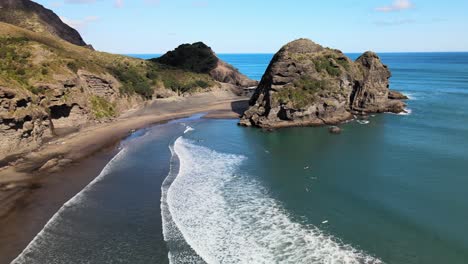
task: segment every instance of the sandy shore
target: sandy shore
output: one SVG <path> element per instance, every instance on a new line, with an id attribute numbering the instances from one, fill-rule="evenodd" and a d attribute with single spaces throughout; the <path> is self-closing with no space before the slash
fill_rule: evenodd
<path id="1" fill-rule="evenodd" d="M 54 213 L 67 201 L 94 179 L 115 153 L 119 141 L 134 131 L 154 124 L 185 117 L 198 113 L 206 113 L 206 118 L 238 118 L 247 106 L 246 98 L 237 96 L 229 92 L 215 92 L 196 95 L 189 98 L 175 98 L 156 100 L 149 102 L 140 108 L 129 111 L 110 123 L 99 124 L 84 128 L 78 132 L 59 138 L 24 156 L 19 160 L 0 170 L 0 235 L 0 263 L 7 263 L 19 254 L 42 228 Z"/>

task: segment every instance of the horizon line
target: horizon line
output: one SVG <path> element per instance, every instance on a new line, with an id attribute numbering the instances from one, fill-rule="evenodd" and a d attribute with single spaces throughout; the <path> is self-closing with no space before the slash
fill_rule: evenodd
<path id="1" fill-rule="evenodd" d="M 376 51 L 372 51 L 379 54 L 399 54 L 420 53 L 468 53 L 468 50 L 464 51 L 381 51 L 383 52 Z M 274 52 L 214 52 L 217 54 L 223 54 L 244 55 L 258 55 L 263 54 L 268 55 L 277 53 L 278 51 Z M 162 55 L 168 52 L 168 51 L 164 52 L 157 52 L 153 53 L 149 52 L 139 53 L 115 53 L 113 54 L 128 55 Z M 352 52 L 342 51 L 343 53 L 348 54 L 361 54 L 366 52 L 367 51 Z M 106 52 L 107 51 L 100 51 L 102 52 Z M 112 52 L 107 52 L 109 53 L 114 53 Z"/>

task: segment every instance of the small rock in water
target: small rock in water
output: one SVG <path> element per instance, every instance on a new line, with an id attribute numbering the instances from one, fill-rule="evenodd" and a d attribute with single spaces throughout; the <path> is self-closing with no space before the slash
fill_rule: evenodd
<path id="1" fill-rule="evenodd" d="M 329 132 L 332 134 L 340 134 L 342 132 L 341 128 L 340 128 L 336 126 L 333 126 L 329 128 Z"/>

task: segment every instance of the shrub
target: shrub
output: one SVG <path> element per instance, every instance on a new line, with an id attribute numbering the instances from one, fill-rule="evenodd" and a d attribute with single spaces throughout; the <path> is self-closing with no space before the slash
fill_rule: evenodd
<path id="1" fill-rule="evenodd" d="M 132 68 L 126 65 L 122 67 L 117 66 L 110 69 L 113 73 L 116 78 L 122 83 L 121 92 L 122 93 L 131 95 L 135 93 L 140 95 L 146 98 L 151 98 L 153 93 L 153 89 L 151 87 L 151 82 L 146 76 L 142 76 L 135 68 Z"/>
<path id="2" fill-rule="evenodd" d="M 201 42 L 199 42 L 192 44 L 185 44 L 181 45 L 174 50 L 167 53 L 159 58 L 150 60 L 156 62 L 163 64 L 187 70 L 198 73 L 207 73 L 216 67 L 218 62 L 218 58 L 214 54 L 210 47 Z"/>
<path id="3" fill-rule="evenodd" d="M 74 62 L 69 62 L 68 61 L 67 66 L 72 72 L 77 73 L 79 69 L 78 65 Z"/>
<path id="4" fill-rule="evenodd" d="M 90 99 L 93 114 L 97 119 L 108 118 L 114 117 L 116 114 L 115 109 L 115 105 L 111 103 L 104 98 L 97 96 L 92 96 Z"/>
<path id="5" fill-rule="evenodd" d="M 326 71 L 329 74 L 333 76 L 337 76 L 341 75 L 341 70 L 333 65 L 332 61 L 331 61 L 327 58 L 325 58 L 321 57 L 321 58 L 314 60 L 314 63 L 317 71 L 320 72 Z"/>

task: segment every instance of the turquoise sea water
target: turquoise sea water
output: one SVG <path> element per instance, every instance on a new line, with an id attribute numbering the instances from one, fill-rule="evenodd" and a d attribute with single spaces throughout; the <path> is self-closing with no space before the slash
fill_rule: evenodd
<path id="1" fill-rule="evenodd" d="M 122 150 L 97 179 L 61 209 L 18 259 L 17 263 L 340 263 L 468 263 L 468 156 L 468 53 L 403 53 L 399 54 L 379 54 L 392 71 L 391 87 L 410 95 L 408 103 L 409 115 L 382 114 L 372 117 L 369 124 L 350 123 L 343 125 L 342 135 L 330 135 L 326 128 L 291 128 L 268 133 L 255 129 L 238 127 L 235 120 L 206 120 L 197 116 L 140 131 L 122 143 Z M 220 54 L 221 58 L 231 63 L 252 78 L 259 80 L 273 54 Z M 355 59 L 358 54 L 348 54 Z"/>

